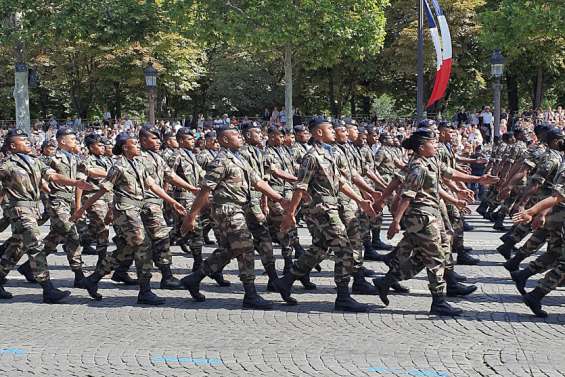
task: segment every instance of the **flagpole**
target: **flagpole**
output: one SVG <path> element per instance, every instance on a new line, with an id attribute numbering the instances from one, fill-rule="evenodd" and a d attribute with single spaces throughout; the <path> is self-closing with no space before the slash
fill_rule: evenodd
<path id="1" fill-rule="evenodd" d="M 424 77 L 423 79 L 424 71 L 423 65 L 424 59 L 423 55 L 424 53 L 424 32 L 423 27 L 424 19 L 423 21 L 424 13 L 424 0 L 418 0 L 418 37 L 417 60 L 417 119 L 419 120 L 423 119 L 424 103 Z"/>

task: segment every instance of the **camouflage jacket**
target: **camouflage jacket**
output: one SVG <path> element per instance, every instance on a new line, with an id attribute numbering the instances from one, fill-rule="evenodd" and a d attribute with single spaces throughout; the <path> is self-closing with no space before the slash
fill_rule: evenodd
<path id="1" fill-rule="evenodd" d="M 69 178 L 77 179 L 78 167 L 79 160 L 76 155 L 65 152 L 59 149 L 49 160 L 48 166 L 57 173 Z M 56 184 L 53 182 L 49 182 L 49 187 L 50 191 L 49 196 L 52 199 L 56 198 L 59 199 L 74 200 L 74 196 L 75 188 L 71 186 L 64 186 Z"/>
<path id="2" fill-rule="evenodd" d="M 346 183 L 339 170 L 336 160 L 336 153 L 333 147 L 327 144 L 315 143 L 304 157 L 297 175 L 298 179 L 294 188 L 306 191 L 312 199 L 306 206 L 311 207 L 319 205 L 336 207 L 338 200 L 338 194 L 342 185 Z"/>
<path id="3" fill-rule="evenodd" d="M 428 158 L 417 156 L 411 160 L 407 169 L 407 173 L 401 191 L 401 195 L 411 200 L 408 212 L 415 213 L 420 213 L 436 215 L 440 212 L 439 184 L 442 177 L 450 178 L 453 173 L 453 169 L 441 162 L 436 156 Z"/>
<path id="4" fill-rule="evenodd" d="M 539 184 L 540 188 L 536 194 L 535 197 L 540 200 L 551 195 L 553 188 L 553 184 L 561 165 L 562 157 L 561 153 L 555 150 L 548 149 L 546 153 L 540 158 L 536 165 L 537 166 L 534 172 L 529 178 L 530 182 Z"/>
<path id="5" fill-rule="evenodd" d="M 269 181 L 269 178 L 265 170 L 265 162 L 266 158 L 264 152 L 260 149 L 254 146 L 248 144 L 243 146 L 240 150 L 241 154 L 246 161 L 262 180 Z M 256 190 L 252 190 L 252 198 L 259 198 L 263 195 Z"/>
<path id="6" fill-rule="evenodd" d="M 379 149 L 375 155 L 374 160 L 375 168 L 381 176 L 387 176 L 392 177 L 397 169 L 396 168 L 395 160 L 397 160 L 397 155 L 392 149 L 392 147 L 383 145 Z"/>
<path id="7" fill-rule="evenodd" d="M 197 156 L 197 160 L 203 170 L 207 170 L 208 165 L 215 159 L 218 154 L 218 152 L 211 150 L 207 149 L 203 149 Z"/>
<path id="8" fill-rule="evenodd" d="M 350 185 L 355 192 L 360 193 L 356 186 L 352 184 L 352 180 L 353 176 L 359 174 L 350 157 L 348 154 L 346 144 L 334 144 L 335 155 L 335 159 L 340 173 L 344 180 L 351 184 Z M 338 198 L 340 202 L 344 204 L 346 203 L 348 204 L 353 201 L 346 195 L 340 191 L 338 194 Z"/>
<path id="9" fill-rule="evenodd" d="M 309 144 L 305 143 L 295 142 L 292 147 L 292 153 L 294 160 L 296 169 L 294 170 L 297 170 L 301 163 L 304 156 L 309 150 L 311 147 Z"/>
<path id="10" fill-rule="evenodd" d="M 41 180 L 50 181 L 50 176 L 56 172 L 50 168 L 39 159 L 29 155 L 13 154 L 0 165 L 0 179 L 2 190 L 5 196 L 4 201 L 8 207 L 17 205 L 17 202 L 38 202 L 40 199 L 40 194 Z"/>
<path id="11" fill-rule="evenodd" d="M 161 156 L 157 152 L 143 150 L 139 159 L 144 166 L 146 174 L 154 180 L 156 185 L 162 188 L 164 187 L 165 183 L 170 181 L 173 175 L 173 171 Z M 157 195 L 150 190 L 145 190 L 144 199 L 155 199 L 162 200 Z"/>
<path id="12" fill-rule="evenodd" d="M 106 178 L 100 183 L 100 187 L 114 194 L 113 201 L 115 208 L 119 210 L 126 210 L 141 206 L 145 196 L 147 175 L 143 162 L 138 158 L 130 160 L 123 156 L 119 156 L 110 170 Z"/>
<path id="13" fill-rule="evenodd" d="M 210 189 L 212 193 L 212 205 L 216 208 L 223 205 L 230 204 L 240 206 L 248 204 L 251 198 L 251 193 L 252 187 L 261 179 L 258 175 L 241 155 L 239 152 L 233 152 L 223 147 L 218 153 L 215 159 L 209 164 L 200 187 Z"/>
<path id="14" fill-rule="evenodd" d="M 95 186 L 95 189 L 90 192 L 94 192 L 98 190 L 98 186 L 103 179 L 104 178 L 94 178 L 89 176 L 89 171 L 92 169 L 103 169 L 107 172 L 109 171 L 112 165 L 112 161 L 104 156 L 88 155 L 85 159 L 81 160 L 78 165 L 78 174 L 79 178 L 83 179 Z"/>
<path id="15" fill-rule="evenodd" d="M 199 164 L 196 157 L 192 151 L 183 148 L 179 148 L 175 156 L 171 165 L 172 171 L 188 183 L 196 187 L 200 184 L 201 180 L 204 175 L 204 171 Z M 185 197 L 193 194 L 181 188 L 175 187 L 174 192 L 175 196 L 180 197 Z"/>
<path id="16" fill-rule="evenodd" d="M 265 155 L 265 173 L 269 178 L 268 182 L 271 187 L 278 192 L 282 194 L 292 189 L 292 185 L 281 178 L 275 176 L 272 172 L 276 169 L 284 171 L 290 174 L 295 175 L 294 163 L 293 159 L 283 146 L 276 147 L 274 146 L 268 146 Z"/>

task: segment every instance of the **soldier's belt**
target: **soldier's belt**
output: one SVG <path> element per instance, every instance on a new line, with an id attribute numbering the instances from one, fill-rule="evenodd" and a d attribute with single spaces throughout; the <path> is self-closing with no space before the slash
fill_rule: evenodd
<path id="1" fill-rule="evenodd" d="M 314 205 L 322 203 L 325 204 L 333 205 L 337 205 L 339 201 L 337 197 L 329 197 L 326 196 L 322 197 L 312 197 L 312 199 L 311 204 Z"/>
<path id="2" fill-rule="evenodd" d="M 118 198 L 120 199 L 115 199 L 116 204 L 130 205 L 138 208 L 142 208 L 144 204 L 144 201 L 142 200 L 136 200 L 128 198 Z"/>
<path id="3" fill-rule="evenodd" d="M 39 207 L 40 201 L 15 201 L 11 202 L 8 202 L 7 207 L 9 208 L 14 207 L 18 207 L 35 208 L 39 209 Z"/>
<path id="4" fill-rule="evenodd" d="M 58 192 L 54 192 L 56 193 L 50 193 L 49 195 L 49 199 L 52 200 L 62 199 L 63 200 L 73 201 L 75 198 L 74 193 Z"/>
<path id="5" fill-rule="evenodd" d="M 163 205 L 163 200 L 159 198 L 145 198 L 144 201 L 145 203 L 149 203 L 159 205 Z"/>

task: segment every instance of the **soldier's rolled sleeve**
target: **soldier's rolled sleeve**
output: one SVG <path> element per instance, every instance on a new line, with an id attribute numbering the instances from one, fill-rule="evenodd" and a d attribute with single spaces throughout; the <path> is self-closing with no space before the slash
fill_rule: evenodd
<path id="1" fill-rule="evenodd" d="M 443 178 L 450 178 L 453 176 L 454 170 L 445 164 L 444 163 L 440 163 L 440 173 Z"/>
<path id="2" fill-rule="evenodd" d="M 201 184 L 202 188 L 206 188 L 213 191 L 224 178 L 225 176 L 225 167 L 219 160 L 215 160 L 208 165 L 206 173 L 203 178 Z"/>
<path id="3" fill-rule="evenodd" d="M 311 181 L 315 171 L 316 163 L 315 158 L 310 155 L 304 157 L 297 176 L 297 181 L 293 188 L 302 190 L 307 191 L 309 185 Z"/>

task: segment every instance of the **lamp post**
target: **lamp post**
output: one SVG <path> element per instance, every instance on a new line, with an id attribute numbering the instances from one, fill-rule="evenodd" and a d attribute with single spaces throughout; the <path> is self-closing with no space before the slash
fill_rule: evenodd
<path id="1" fill-rule="evenodd" d="M 495 110 L 494 119 L 494 131 L 492 134 L 491 142 L 493 142 L 495 136 L 500 138 L 500 128 L 501 106 L 501 91 L 502 87 L 501 82 L 501 78 L 503 74 L 504 66 L 504 58 L 501 53 L 497 48 L 491 55 L 491 75 L 496 79 L 493 85 L 494 93 L 494 106 Z"/>
<path id="2" fill-rule="evenodd" d="M 148 92 L 148 106 L 149 104 L 148 113 L 149 122 L 151 125 L 155 125 L 155 98 L 157 83 L 157 70 L 153 67 L 153 63 L 149 62 L 148 66 L 144 69 L 145 81 Z"/>
<path id="3" fill-rule="evenodd" d="M 418 32 L 417 55 L 417 101 L 416 105 L 417 121 L 424 119 L 424 112 L 424 63 L 424 7 L 423 0 L 418 0 Z"/>

